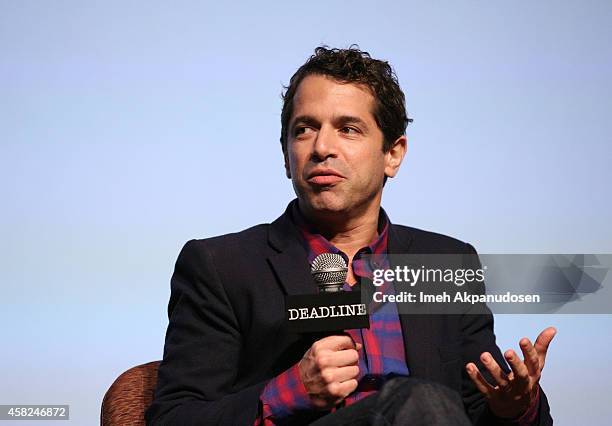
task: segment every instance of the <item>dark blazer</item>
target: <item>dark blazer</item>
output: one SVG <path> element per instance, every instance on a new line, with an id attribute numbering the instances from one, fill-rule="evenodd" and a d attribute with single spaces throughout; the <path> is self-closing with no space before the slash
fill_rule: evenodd
<path id="1" fill-rule="evenodd" d="M 171 295 L 168 309 L 169 323 L 154 401 L 145 414 L 148 425 L 189 425 L 194 424 L 252 425 L 259 409 L 259 396 L 267 382 L 299 361 L 313 341 L 312 337 L 289 333 L 286 328 L 284 298 L 286 294 L 316 293 L 317 289 L 311 277 L 305 250 L 300 242 L 298 232 L 289 218 L 290 206 L 273 224 L 262 224 L 237 233 L 202 240 L 190 240 L 180 252 L 171 281 Z M 471 360 L 484 370 L 478 358 L 483 351 L 489 351 L 501 365 L 505 365 L 493 332 L 493 318 L 488 309 L 485 315 L 400 315 L 407 361 L 411 376 L 434 380 L 460 392 L 468 415 L 474 424 L 485 425 L 496 424 L 495 419 L 488 410 L 484 397 L 479 393 L 465 372 L 464 365 Z M 389 253 L 475 253 L 473 247 L 453 238 L 404 226 L 390 225 L 388 247 Z M 546 396 L 541 391 L 538 425 L 552 424 Z M 294 419 L 292 423 L 299 424 L 313 419 L 306 416 Z"/>

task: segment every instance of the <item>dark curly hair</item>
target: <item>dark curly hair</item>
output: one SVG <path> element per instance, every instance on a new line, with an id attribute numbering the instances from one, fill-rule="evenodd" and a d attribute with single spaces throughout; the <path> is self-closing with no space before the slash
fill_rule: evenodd
<path id="1" fill-rule="evenodd" d="M 383 152 L 388 152 L 396 139 L 405 134 L 406 127 L 413 120 L 407 117 L 405 106 L 405 98 L 394 72 L 388 62 L 371 58 L 369 52 L 361 51 L 357 45 L 352 45 L 347 49 L 330 49 L 326 46 L 317 47 L 314 54 L 295 73 L 291 78 L 288 86 L 284 87 L 281 121 L 282 126 L 280 140 L 284 152 L 286 150 L 289 121 L 293 112 L 293 99 L 301 82 L 306 76 L 314 74 L 328 76 L 339 82 L 359 84 L 368 87 L 375 99 L 375 106 L 372 112 L 376 121 L 384 136 Z"/>

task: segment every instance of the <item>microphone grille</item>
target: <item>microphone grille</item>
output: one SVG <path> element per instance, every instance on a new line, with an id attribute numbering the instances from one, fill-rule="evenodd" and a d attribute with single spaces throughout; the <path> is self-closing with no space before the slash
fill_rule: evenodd
<path id="1" fill-rule="evenodd" d="M 342 287 L 346 281 L 348 270 L 345 260 L 340 254 L 334 253 L 324 253 L 317 256 L 314 260 L 311 266 L 311 273 L 315 282 L 318 287 L 320 292 L 334 292 L 341 291 Z"/>

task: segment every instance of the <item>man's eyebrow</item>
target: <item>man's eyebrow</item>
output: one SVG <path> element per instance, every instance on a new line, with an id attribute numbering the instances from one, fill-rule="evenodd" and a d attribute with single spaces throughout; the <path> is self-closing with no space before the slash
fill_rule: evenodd
<path id="1" fill-rule="evenodd" d="M 301 115 L 296 117 L 292 120 L 290 128 L 292 128 L 297 124 L 304 124 L 309 126 L 316 127 L 320 125 L 320 122 L 312 116 L 308 115 Z"/>
<path id="2" fill-rule="evenodd" d="M 362 119 L 355 116 L 343 115 L 338 117 L 334 118 L 334 122 L 337 126 L 349 124 L 354 124 L 359 125 L 365 128 L 369 128 L 366 122 Z"/>

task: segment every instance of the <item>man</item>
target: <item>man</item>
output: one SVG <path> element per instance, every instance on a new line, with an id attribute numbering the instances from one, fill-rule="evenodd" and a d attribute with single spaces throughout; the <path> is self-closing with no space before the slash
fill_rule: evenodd
<path id="1" fill-rule="evenodd" d="M 476 253 L 470 245 L 442 235 L 392 224 L 380 206 L 384 182 L 397 174 L 406 151 L 405 129 L 408 123 L 403 94 L 389 65 L 355 49 L 319 49 L 293 76 L 284 95 L 281 138 L 286 174 L 292 181 L 297 197 L 276 221 L 234 234 L 188 242 L 180 253 L 172 279 L 168 329 L 155 399 L 146 414 L 148 424 L 306 424 L 314 421 L 327 424 L 551 424 L 547 399 L 538 385 L 548 346 L 556 331 L 552 327 L 542 332 L 534 345 L 525 337 L 519 342 L 524 360 L 511 349 L 502 355 L 495 343 L 492 317 L 488 309 L 483 315 L 403 315 L 393 303 L 385 303 L 371 314 L 371 329 L 353 330 L 321 338 L 288 332 L 284 295 L 317 293 L 308 264 L 320 252 L 340 253 L 348 264 L 347 291 L 365 282 L 360 260 L 366 254 L 419 253 Z"/>

